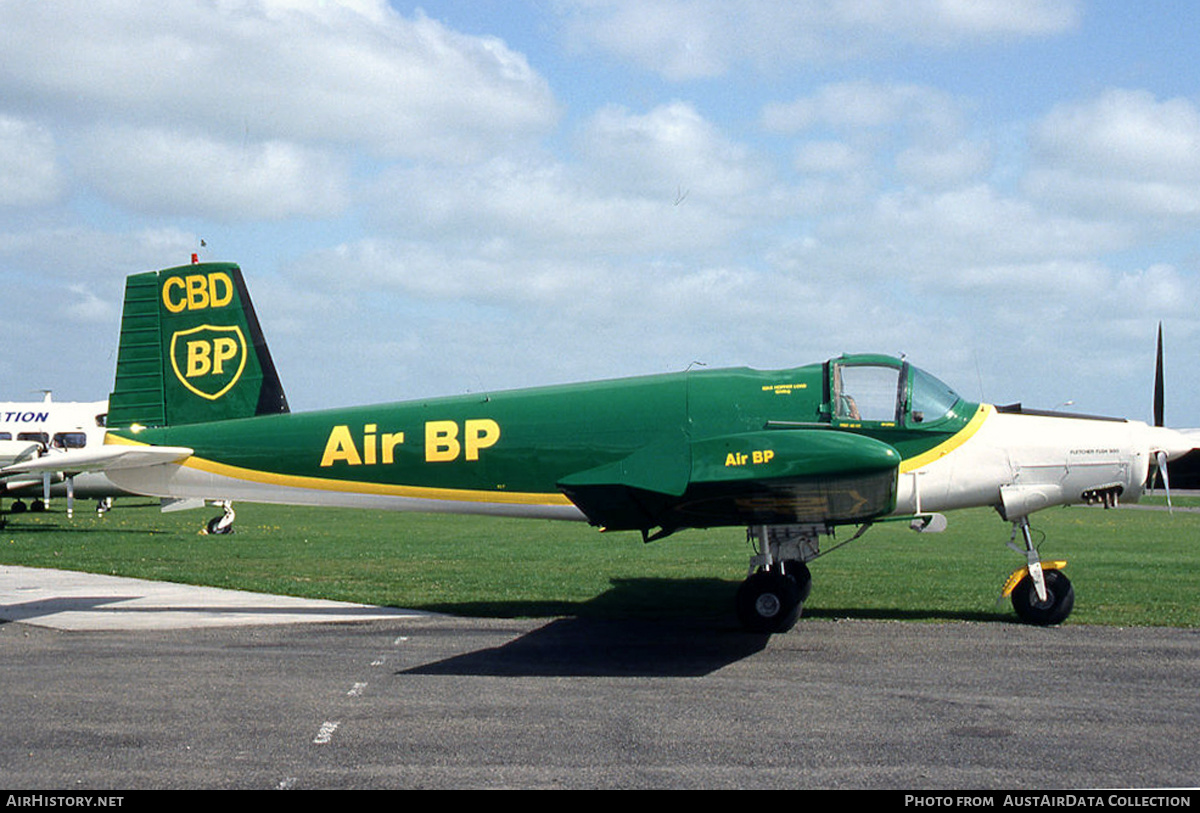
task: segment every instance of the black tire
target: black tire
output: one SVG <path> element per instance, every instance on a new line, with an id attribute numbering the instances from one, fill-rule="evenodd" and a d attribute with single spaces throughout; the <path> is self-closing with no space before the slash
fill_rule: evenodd
<path id="1" fill-rule="evenodd" d="M 798 599 L 801 604 L 806 601 L 811 591 L 811 574 L 805 563 L 798 560 L 787 560 L 782 563 L 784 574 L 793 580 L 797 585 L 799 591 Z"/>
<path id="2" fill-rule="evenodd" d="M 224 535 L 233 533 L 233 527 L 232 523 L 224 525 L 222 524 L 223 516 L 212 518 L 207 524 L 206 529 L 207 533 L 211 535 Z"/>
<path id="3" fill-rule="evenodd" d="M 1074 592 L 1070 580 L 1058 570 L 1049 570 L 1044 572 L 1047 594 L 1046 602 L 1039 601 L 1032 579 L 1028 574 L 1018 583 L 1011 596 L 1012 605 L 1018 616 L 1025 623 L 1042 626 L 1048 626 L 1062 623 L 1072 611 L 1074 603 Z"/>
<path id="4" fill-rule="evenodd" d="M 801 590 L 795 579 L 775 571 L 758 571 L 743 582 L 736 595 L 735 604 L 738 617 L 743 627 L 750 632 L 767 634 L 785 632 L 791 628 L 799 617 L 801 608 Z"/>

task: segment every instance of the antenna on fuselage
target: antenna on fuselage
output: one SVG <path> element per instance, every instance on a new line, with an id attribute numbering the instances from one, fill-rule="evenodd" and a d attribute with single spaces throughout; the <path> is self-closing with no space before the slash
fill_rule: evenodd
<path id="1" fill-rule="evenodd" d="M 987 401 L 984 392 L 982 376 L 978 356 L 977 349 L 973 354 L 976 369 L 979 392 L 979 399 L 981 403 Z"/>

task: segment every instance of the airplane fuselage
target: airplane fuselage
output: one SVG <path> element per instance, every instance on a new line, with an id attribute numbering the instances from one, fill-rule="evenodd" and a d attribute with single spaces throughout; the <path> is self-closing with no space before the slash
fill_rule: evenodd
<path id="1" fill-rule="evenodd" d="M 845 480 L 845 491 L 888 513 L 912 514 L 991 505 L 1014 517 L 1048 505 L 1140 497 L 1151 461 L 1148 435 L 1154 430 L 1138 422 L 1007 413 L 956 398 L 941 414 L 917 413 L 903 402 L 885 421 L 836 414 L 829 364 L 784 370 L 702 370 L 591 383 L 467 395 L 306 413 L 291 413 L 112 434 L 109 441 L 190 447 L 194 455 L 182 465 L 111 473 L 123 488 L 162 496 L 591 520 L 596 524 L 620 528 L 629 510 L 606 491 L 597 510 L 585 512 L 570 485 L 579 472 L 606 472 L 585 482 L 673 496 L 695 507 L 704 479 L 741 480 L 756 486 L 791 477 L 787 498 L 812 504 L 812 516 L 831 516 L 829 490 L 805 487 L 806 479 Z M 803 512 L 780 516 L 766 512 L 760 495 L 757 507 L 741 504 L 692 512 L 678 524 L 696 526 L 808 520 Z M 851 475 L 857 470 L 873 481 L 890 480 L 891 494 L 873 496 Z M 830 448 L 827 466 L 813 459 L 823 445 L 839 439 L 853 442 Z M 806 470 L 788 469 L 791 450 L 803 448 Z M 654 462 L 639 463 L 638 452 L 652 448 Z"/>

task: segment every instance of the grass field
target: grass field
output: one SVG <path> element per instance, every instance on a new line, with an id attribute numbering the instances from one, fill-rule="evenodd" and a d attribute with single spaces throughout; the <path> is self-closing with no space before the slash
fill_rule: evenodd
<path id="1" fill-rule="evenodd" d="M 731 617 L 734 592 L 745 574 L 750 552 L 743 529 L 686 532 L 648 545 L 635 533 L 601 534 L 584 524 L 240 504 L 234 535 L 204 536 L 198 531 L 216 510 L 162 514 L 155 503 L 125 498 L 107 516 L 97 517 L 85 503 L 69 521 L 60 500 L 49 513 L 13 515 L 0 535 L 0 563 L 55 568 L 488 617 Z M 812 562 L 813 590 L 803 613 L 808 617 L 912 620 L 1016 620 L 1009 603 L 996 601 L 1003 581 L 1024 559 L 1006 547 L 1011 527 L 988 509 L 951 513 L 947 532 L 920 536 L 901 524 L 881 524 L 856 541 Z M 1044 558 L 1066 560 L 1077 598 L 1069 624 L 1200 626 L 1200 513 L 1076 508 L 1045 510 L 1032 518 Z"/>

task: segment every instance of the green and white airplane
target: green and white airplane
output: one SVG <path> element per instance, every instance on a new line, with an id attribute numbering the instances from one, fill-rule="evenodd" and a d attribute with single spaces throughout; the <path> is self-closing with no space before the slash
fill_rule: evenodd
<path id="1" fill-rule="evenodd" d="M 240 270 L 233 264 L 204 263 L 133 275 L 127 281 L 115 384 L 110 398 L 106 445 L 80 452 L 72 467 L 103 469 L 120 488 L 187 504 L 224 503 L 228 512 L 212 530 L 229 523 L 233 501 L 464 513 L 586 521 L 607 531 L 637 531 L 650 541 L 684 530 L 744 525 L 756 547 L 748 577 L 737 593 L 736 608 L 744 627 L 757 632 L 781 632 L 793 626 L 811 586 L 807 563 L 819 555 L 822 538 L 845 526 L 857 526 L 855 538 L 876 522 L 904 520 L 918 530 L 941 530 L 947 509 L 992 506 L 1013 528 L 1008 544 L 1027 558 L 1005 587 L 1021 620 L 1054 625 L 1068 616 L 1075 598 L 1061 562 L 1042 562 L 1030 536 L 1029 514 L 1054 505 L 1137 501 L 1150 473 L 1198 445 L 1189 433 L 1132 421 L 1049 414 L 968 402 L 935 378 L 899 358 L 858 354 L 791 369 L 690 369 L 686 372 L 291 414 Z M 9 468 L 35 472 L 37 460 Z"/>

